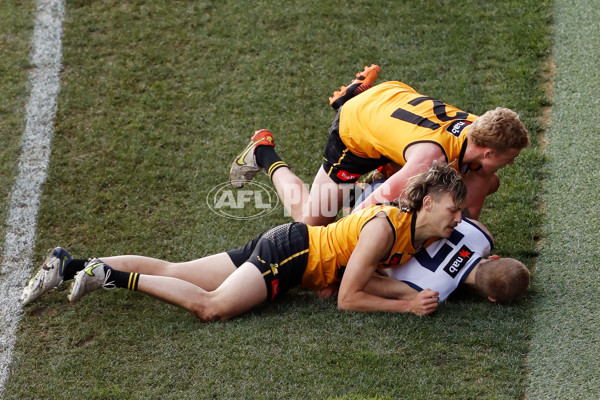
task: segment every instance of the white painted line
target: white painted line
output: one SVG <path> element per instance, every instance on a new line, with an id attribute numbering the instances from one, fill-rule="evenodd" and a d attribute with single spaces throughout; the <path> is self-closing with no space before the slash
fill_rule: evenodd
<path id="1" fill-rule="evenodd" d="M 12 358 L 18 324 L 23 309 L 17 299 L 31 272 L 33 250 L 35 242 L 37 216 L 42 184 L 45 180 L 50 154 L 50 145 L 53 134 L 53 123 L 57 107 L 57 98 L 60 87 L 59 76 L 61 68 L 62 48 L 62 22 L 64 18 L 65 8 L 64 0 L 38 0 L 36 18 L 32 43 L 32 70 L 30 74 L 31 93 L 26 110 L 26 125 L 22 140 L 17 177 L 11 193 L 3 258 L 0 273 L 0 398 L 4 390 L 5 383 L 9 375 L 9 368 Z"/>

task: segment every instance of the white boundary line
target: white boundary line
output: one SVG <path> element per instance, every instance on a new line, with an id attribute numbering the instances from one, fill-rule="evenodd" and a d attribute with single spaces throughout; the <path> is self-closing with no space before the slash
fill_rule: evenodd
<path id="1" fill-rule="evenodd" d="M 10 196 L 10 204 L 6 224 L 6 233 L 3 258 L 0 273 L 0 398 L 4 390 L 4 385 L 9 375 L 9 368 L 12 358 L 18 324 L 23 311 L 18 299 L 22 289 L 30 274 L 36 231 L 36 222 L 41 191 L 41 187 L 45 180 L 50 154 L 50 145 L 53 134 L 53 123 L 57 107 L 57 98 L 60 87 L 59 77 L 61 68 L 62 48 L 62 23 L 65 12 L 64 0 L 38 0 L 36 18 L 32 43 L 31 61 L 33 66 L 30 76 L 31 91 L 26 110 L 26 125 L 22 140 L 17 177 Z"/>

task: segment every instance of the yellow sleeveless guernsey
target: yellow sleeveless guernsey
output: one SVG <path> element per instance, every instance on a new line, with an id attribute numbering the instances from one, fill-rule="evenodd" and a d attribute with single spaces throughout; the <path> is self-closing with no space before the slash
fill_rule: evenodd
<path id="1" fill-rule="evenodd" d="M 377 85 L 348 101 L 341 109 L 339 137 L 351 152 L 363 158 L 379 158 L 383 156 L 403 166 L 406 162 L 404 155 L 407 148 L 414 143 L 429 142 L 439 145 L 445 154 L 448 163 L 458 160 L 454 167 L 459 170 L 466 145 L 466 133 L 477 116 L 460 110 L 435 99 L 420 94 L 411 87 L 401 82 L 393 81 Z"/>
<path id="2" fill-rule="evenodd" d="M 384 205 L 375 205 L 361 210 L 326 226 L 308 226 L 309 242 L 309 249 L 307 266 L 303 278 L 302 287 L 318 290 L 341 280 L 338 271 L 341 267 L 345 267 L 356 245 L 361 231 L 365 224 L 381 212 L 385 214 L 394 231 L 395 239 L 389 254 L 382 261 L 382 265 L 391 267 L 404 262 L 412 257 L 418 250 L 413 247 L 414 226 L 416 219 L 416 214 L 405 212 L 396 206 Z"/>

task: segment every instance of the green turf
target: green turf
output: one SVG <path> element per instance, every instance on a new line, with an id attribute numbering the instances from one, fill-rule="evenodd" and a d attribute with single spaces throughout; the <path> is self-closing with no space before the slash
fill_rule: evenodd
<path id="1" fill-rule="evenodd" d="M 536 270 L 536 289 L 538 293 L 533 302 L 535 311 L 529 365 L 531 376 L 527 392 L 529 399 L 567 398 L 600 399 L 600 375 L 598 371 L 598 360 L 600 356 L 600 308 L 597 301 L 600 255 L 597 238 L 600 225 L 598 191 L 600 176 L 598 170 L 600 139 L 598 128 L 600 124 L 598 93 L 600 89 L 600 50 L 597 45 L 600 40 L 599 12 L 597 2 L 591 1 L 572 2 L 557 0 L 554 7 L 555 26 L 553 56 L 556 67 L 554 106 L 552 112 L 552 125 L 548 132 L 548 152 L 547 179 L 544 185 L 544 199 L 547 216 L 544 226 L 545 237 Z"/>
<path id="2" fill-rule="evenodd" d="M 211 212 L 205 198 L 213 187 L 227 179 L 230 161 L 244 146 L 255 128 L 272 128 L 281 155 L 307 183 L 319 167 L 321 154 L 333 113 L 326 98 L 365 65 L 377 62 L 382 68 L 380 80 L 400 79 L 426 94 L 477 114 L 499 105 L 517 109 L 535 138 L 540 128 L 541 107 L 546 104 L 540 72 L 548 51 L 550 1 L 354 1 L 308 1 L 285 3 L 270 1 L 78 1 L 68 1 L 63 44 L 64 65 L 52 159 L 40 212 L 36 259 L 41 259 L 47 248 L 61 243 L 77 257 L 135 253 L 181 261 L 238 246 L 262 230 L 288 220 L 280 209 L 265 218 L 245 222 L 226 219 Z M 517 399 L 524 394 L 532 292 L 514 307 L 498 306 L 460 296 L 426 319 L 406 315 L 338 313 L 334 301 L 321 301 L 309 292 L 295 291 L 287 298 L 227 323 L 201 323 L 181 310 L 138 294 L 119 291 L 93 293 L 73 307 L 66 302 L 66 286 L 25 309 L 5 398 L 13 398 L 362 398 L 480 398 Z M 533 266 L 541 218 L 536 209 L 544 158 L 535 146 L 502 173 L 502 190 L 491 197 L 481 217 L 497 238 L 497 253 L 516 256 Z"/>
<path id="3" fill-rule="evenodd" d="M 0 89 L 2 100 L 0 104 L 0 135 L 2 142 L 0 149 L 0 200 L 0 240 L 4 241 L 4 226 L 9 199 L 9 194 L 12 187 L 17 170 L 20 140 L 25 127 L 25 108 L 29 95 L 28 91 L 29 47 L 33 30 L 33 5 L 29 2 L 7 0 L 0 4 Z"/>

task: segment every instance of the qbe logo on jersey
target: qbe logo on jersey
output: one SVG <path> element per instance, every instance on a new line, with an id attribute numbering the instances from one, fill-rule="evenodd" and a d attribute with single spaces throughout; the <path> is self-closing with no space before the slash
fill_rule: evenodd
<path id="1" fill-rule="evenodd" d="M 460 249 L 450 261 L 444 268 L 444 271 L 449 274 L 453 278 L 455 278 L 469 260 L 473 253 L 470 249 L 463 245 Z"/>

